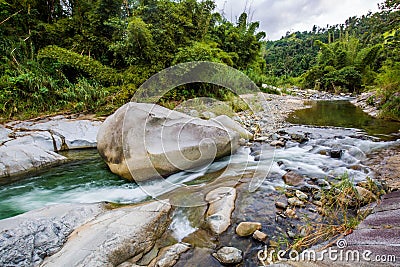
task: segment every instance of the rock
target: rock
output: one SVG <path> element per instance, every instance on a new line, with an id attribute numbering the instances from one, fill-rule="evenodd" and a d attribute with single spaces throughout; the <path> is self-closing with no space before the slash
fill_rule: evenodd
<path id="1" fill-rule="evenodd" d="M 260 230 L 262 227 L 261 223 L 255 222 L 241 222 L 236 228 L 236 234 L 243 237 L 246 236 L 252 235 L 256 230 Z"/>
<path id="2" fill-rule="evenodd" d="M 322 207 L 323 205 L 324 204 L 320 201 L 313 201 L 313 204 L 319 207 Z"/>
<path id="3" fill-rule="evenodd" d="M 236 264 L 240 263 L 243 259 L 242 255 L 242 251 L 236 248 L 232 247 L 223 247 L 216 252 L 218 253 L 213 253 L 213 255 L 220 263 L 225 264 Z"/>
<path id="4" fill-rule="evenodd" d="M 287 230 L 287 234 L 289 238 L 294 238 L 296 235 L 293 231 L 289 230 Z"/>
<path id="5" fill-rule="evenodd" d="M 230 226 L 231 222 L 231 215 L 234 209 L 235 205 L 236 193 L 236 189 L 229 187 L 220 187 L 211 191 L 207 194 L 205 199 L 209 203 L 209 207 L 206 213 L 206 220 L 212 232 L 216 234 L 220 234 L 226 230 Z"/>
<path id="6" fill-rule="evenodd" d="M 299 190 L 296 190 L 295 193 L 296 197 L 300 200 L 304 201 L 308 200 L 308 195 Z"/>
<path id="7" fill-rule="evenodd" d="M 275 204 L 276 208 L 284 210 L 287 208 L 287 204 L 282 202 L 276 201 Z"/>
<path id="8" fill-rule="evenodd" d="M 240 136 L 240 137 L 248 140 L 252 140 L 254 135 L 242 127 L 239 123 L 233 120 L 229 117 L 225 115 L 222 115 L 212 119 L 210 120 L 221 124 L 221 126 L 225 127 L 229 130 L 233 132 L 237 132 Z"/>
<path id="9" fill-rule="evenodd" d="M 20 144 L 22 145 L 18 145 L 8 146 L 6 145 L 0 146 L 0 177 L 8 177 L 8 176 L 21 174 L 30 171 L 37 170 L 44 167 L 62 163 L 62 162 L 66 162 L 67 158 L 56 153 L 51 151 L 46 150 L 34 145 Z"/>
<path id="10" fill-rule="evenodd" d="M 361 198 L 362 203 L 364 204 L 368 204 L 373 202 L 377 200 L 377 197 L 370 191 L 366 189 L 359 186 L 356 186 L 355 189 L 356 189 L 358 193 Z"/>
<path id="11" fill-rule="evenodd" d="M 67 240 L 68 236 L 72 233 L 74 229 L 92 220 L 105 210 L 103 204 L 59 204 L 28 212 L 18 216 L 6 219 L 0 221 L 0 266 L 36 266 L 40 264 L 44 258 L 52 255 L 58 251 Z"/>
<path id="12" fill-rule="evenodd" d="M 137 205 L 124 207 L 108 211 L 98 216 L 93 220 L 86 224 L 76 229 L 70 236 L 67 243 L 63 246 L 61 250 L 52 256 L 45 259 L 42 266 L 116 266 L 139 254 L 148 252 L 154 246 L 155 242 L 164 232 L 167 228 L 170 222 L 170 215 L 171 207 L 165 199 L 164 202 L 153 202 Z"/>
<path id="13" fill-rule="evenodd" d="M 258 230 L 257 230 L 254 232 L 252 237 L 257 240 L 261 242 L 266 242 L 268 237 L 267 234 L 264 233 Z"/>
<path id="14" fill-rule="evenodd" d="M 53 137 L 57 137 L 62 141 L 57 144 L 57 150 L 73 149 L 92 148 L 96 148 L 96 138 L 99 128 L 102 123 L 97 121 L 70 119 L 60 116 L 37 121 L 30 121 L 8 124 L 16 131 L 26 131 L 37 132 L 39 131 L 51 133 Z"/>
<path id="15" fill-rule="evenodd" d="M 0 145 L 1 145 L 5 142 L 10 141 L 8 140 L 12 140 L 13 139 L 9 137 L 9 134 L 13 133 L 12 132 L 12 130 L 8 129 L 1 125 L 0 126 Z"/>
<path id="16" fill-rule="evenodd" d="M 295 210 L 288 208 L 285 212 L 285 213 L 289 218 L 293 219 L 297 219 L 298 217 L 296 214 Z"/>
<path id="17" fill-rule="evenodd" d="M 7 128 L 0 126 L 0 177 L 5 177 L 13 175 L 17 175 L 36 170 L 40 168 L 57 164 L 64 162 L 66 158 L 54 152 L 70 149 L 92 148 L 96 147 L 96 139 L 97 131 L 100 126 L 101 122 L 95 121 L 70 119 L 60 116 L 35 121 L 13 122 L 7 124 Z"/>
<path id="18" fill-rule="evenodd" d="M 259 137 L 255 139 L 255 141 L 260 142 L 264 142 L 269 140 L 269 138 L 265 136 L 261 136 L 263 137 Z"/>
<path id="19" fill-rule="evenodd" d="M 290 136 L 292 141 L 295 141 L 299 143 L 303 143 L 308 141 L 309 139 L 303 135 L 302 134 L 292 133 Z"/>
<path id="20" fill-rule="evenodd" d="M 343 153 L 343 151 L 339 149 L 333 149 L 329 151 L 329 154 L 331 158 L 333 158 L 340 159 Z"/>
<path id="21" fill-rule="evenodd" d="M 207 121 L 198 118 L 194 118 L 179 112 L 170 110 L 154 104 L 136 103 L 130 102 L 121 107 L 112 115 L 107 118 L 100 128 L 97 138 L 99 152 L 108 165 L 111 171 L 129 180 L 142 181 L 172 174 L 182 170 L 191 170 L 211 163 L 216 159 L 231 154 L 239 147 L 239 136 L 236 132 L 228 131 L 218 123 L 211 120 Z"/>
<path id="22" fill-rule="evenodd" d="M 288 201 L 289 205 L 294 206 L 303 207 L 304 205 L 305 204 L 296 197 L 291 197 L 293 198 L 289 198 Z"/>
<path id="23" fill-rule="evenodd" d="M 300 185 L 304 183 L 304 179 L 303 176 L 293 171 L 289 171 L 282 177 L 284 181 L 287 185 L 297 186 Z"/>
<path id="24" fill-rule="evenodd" d="M 275 140 L 270 143 L 271 146 L 280 147 L 284 147 L 285 145 L 286 144 L 282 141 L 278 140 Z"/>
<path id="25" fill-rule="evenodd" d="M 191 244 L 183 243 L 178 243 L 176 244 L 162 249 L 159 254 L 148 266 L 149 267 L 171 267 L 175 265 L 175 264 L 179 259 L 181 254 L 189 250 L 191 246 L 189 245 Z"/>

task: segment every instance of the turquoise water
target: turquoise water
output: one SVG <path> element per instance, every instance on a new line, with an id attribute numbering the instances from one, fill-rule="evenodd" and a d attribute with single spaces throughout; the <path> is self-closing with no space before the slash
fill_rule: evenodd
<path id="1" fill-rule="evenodd" d="M 67 156 L 74 158 L 70 163 L 55 167 L 13 183 L 6 185 L 0 186 L 0 219 L 10 217 L 31 210 L 55 203 L 72 202 L 93 202 L 107 200 L 107 196 L 115 201 L 115 191 L 123 191 L 137 186 L 135 184 L 124 181 L 109 171 L 106 165 L 95 150 L 85 150 L 83 151 L 69 152 Z M 105 197 L 103 190 L 99 190 L 99 187 L 111 192 Z M 124 200 L 121 194 L 120 201 Z"/>
<path id="2" fill-rule="evenodd" d="M 393 140 L 399 138 L 400 122 L 396 122 L 373 118 L 354 105 L 347 101 L 310 101 L 311 108 L 296 111 L 288 117 L 288 121 L 295 124 L 304 125 L 326 126 L 330 126 L 352 128 L 362 129 L 369 135 L 375 136 L 380 138 L 383 140 Z"/>

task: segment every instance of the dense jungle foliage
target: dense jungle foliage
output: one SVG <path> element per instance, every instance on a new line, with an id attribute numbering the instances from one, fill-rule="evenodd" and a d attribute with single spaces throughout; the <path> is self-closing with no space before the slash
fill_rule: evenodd
<path id="1" fill-rule="evenodd" d="M 368 90 L 377 90 L 376 96 L 370 99 L 370 103 L 378 106 L 381 110 L 382 117 L 400 120 L 400 0 L 387 0 L 379 5 L 379 12 L 366 14 L 360 17 L 351 17 L 342 24 L 322 28 L 314 26 L 312 31 L 288 33 L 278 41 L 269 41 L 265 43 L 264 57 L 266 61 L 266 73 L 276 85 L 288 84 L 297 85 L 303 88 L 312 88 L 337 92 L 347 92 L 358 93 Z"/>
<path id="2" fill-rule="evenodd" d="M 303 87 L 323 90 L 359 92 L 373 88 L 378 88 L 378 95 L 369 101 L 379 104 L 385 117 L 399 118 L 400 96 L 400 68 L 399 57 L 400 33 L 399 0 L 387 0 L 380 5 L 380 12 L 349 18 L 345 24 L 321 28 L 315 26 L 312 31 L 289 33 L 279 41 L 264 41 L 265 33 L 258 31 L 259 23 L 250 21 L 245 12 L 234 22 L 230 22 L 215 11 L 214 0 L 45 0 L 0 0 L 0 120 L 31 118 L 39 115 L 66 112 L 89 112 L 108 114 L 129 100 L 140 85 L 152 75 L 163 69 L 179 63 L 191 61 L 209 61 L 222 63 L 243 71 L 259 86 L 264 83 L 274 85 L 289 83 Z M 223 98 L 231 96 L 218 87 L 195 84 L 177 88 L 163 100 L 179 101 L 199 94 Z"/>

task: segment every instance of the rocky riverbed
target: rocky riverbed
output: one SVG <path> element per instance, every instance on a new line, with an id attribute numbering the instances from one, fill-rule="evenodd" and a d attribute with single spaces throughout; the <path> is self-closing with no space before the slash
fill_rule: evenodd
<path id="1" fill-rule="evenodd" d="M 199 175 L 178 174 L 171 176 L 170 182 L 180 175 L 184 178 L 174 191 L 161 193 L 156 197 L 163 202 L 152 202 L 136 205 L 127 205 L 100 203 L 96 204 L 53 206 L 1 221 L 0 228 L 2 238 L 0 259 L 3 265 L 35 266 L 42 263 L 46 266 L 58 266 L 63 265 L 83 266 L 89 263 L 94 266 L 200 266 L 220 266 L 224 264 L 251 266 L 260 265 L 258 254 L 266 244 L 272 247 L 283 247 L 296 238 L 307 235 L 307 224 L 324 220 L 324 210 L 320 192 L 334 187 L 338 182 L 337 177 L 346 172 L 357 182 L 357 192 L 369 202 L 378 196 L 378 192 L 371 192 L 365 181 L 367 176 L 374 178 L 375 174 L 365 160 L 368 155 L 395 145 L 389 142 L 379 142 L 357 130 L 326 127 L 294 127 L 284 121 L 291 111 L 306 107 L 302 98 L 293 96 L 264 95 L 260 96 L 242 96 L 250 100 L 254 109 L 241 112 L 233 118 L 256 136 L 252 142 L 242 140 L 242 147 L 233 155 L 216 161 Z M 155 186 L 149 183 L 145 189 L 152 190 Z M 61 118 L 68 122 L 77 118 Z M 186 207 L 175 206 L 186 202 Z M 53 145 L 53 152 L 59 148 Z M 194 115 L 195 111 L 187 110 Z M 205 116 L 197 111 L 199 116 Z M 64 221 L 65 225 L 58 225 Z"/>

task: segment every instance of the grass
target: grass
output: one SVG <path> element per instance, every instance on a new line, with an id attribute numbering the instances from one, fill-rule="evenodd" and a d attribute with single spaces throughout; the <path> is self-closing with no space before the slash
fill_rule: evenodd
<path id="1" fill-rule="evenodd" d="M 305 230 L 306 235 L 297 239 L 288 247 L 297 251 L 301 251 L 314 245 L 343 236 L 347 235 L 353 231 L 357 226 L 369 213 L 357 213 L 357 210 L 363 206 L 369 204 L 364 201 L 359 194 L 353 182 L 346 173 L 340 177 L 340 182 L 333 186 L 328 190 L 322 190 L 321 201 L 323 204 L 323 210 L 321 210 L 322 219 L 320 223 L 316 224 L 309 223 L 302 228 Z M 367 181 L 362 184 L 362 187 L 369 190 L 377 196 L 383 195 L 383 193 L 372 179 L 368 178 Z"/>

